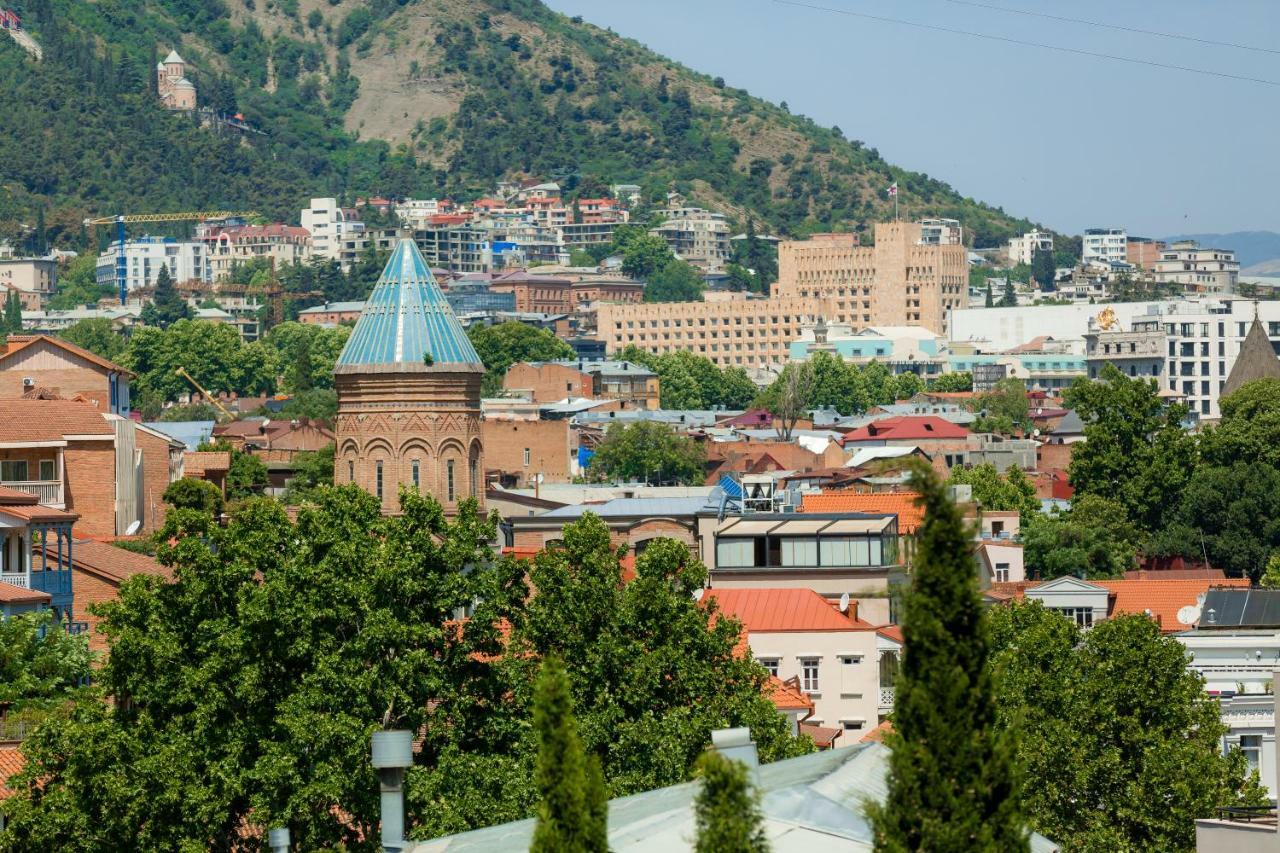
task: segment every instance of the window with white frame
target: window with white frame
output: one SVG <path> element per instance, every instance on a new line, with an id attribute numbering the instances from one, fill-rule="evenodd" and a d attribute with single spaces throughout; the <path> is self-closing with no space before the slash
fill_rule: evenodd
<path id="1" fill-rule="evenodd" d="M 1239 748 L 1244 756 L 1250 770 L 1258 770 L 1260 762 L 1262 741 L 1262 735 L 1240 735 Z"/>
<path id="2" fill-rule="evenodd" d="M 842 726 L 845 731 L 858 731 L 864 728 L 864 720 L 842 720 Z"/>
<path id="3" fill-rule="evenodd" d="M 820 658 L 814 657 L 800 658 L 801 678 L 801 688 L 804 693 L 816 693 L 820 692 L 819 679 L 819 670 Z"/>
<path id="4" fill-rule="evenodd" d="M 778 677 L 779 673 L 779 658 L 758 658 L 758 662 L 774 677 Z"/>
<path id="5" fill-rule="evenodd" d="M 1000 582 L 1008 582 L 1010 578 L 1010 564 L 1006 562 L 1007 563 L 995 563 L 995 581 Z"/>
<path id="6" fill-rule="evenodd" d="M 1077 626 L 1084 628 L 1092 627 L 1093 623 L 1093 608 L 1083 607 L 1060 607 L 1051 609 L 1063 615 L 1070 620 L 1074 621 Z"/>

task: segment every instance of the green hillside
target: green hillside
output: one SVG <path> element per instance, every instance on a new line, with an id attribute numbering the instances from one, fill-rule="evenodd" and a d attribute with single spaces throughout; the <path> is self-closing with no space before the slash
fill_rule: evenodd
<path id="1" fill-rule="evenodd" d="M 256 209 L 271 217 L 296 220 L 298 209 L 311 194 L 448 195 L 466 200 L 490 192 L 496 179 L 552 176 L 573 192 L 594 193 L 613 182 L 638 183 L 655 204 L 671 189 L 768 230 L 790 235 L 863 225 L 888 215 L 887 185 L 898 180 L 905 214 L 958 217 L 987 246 L 1030 224 L 958 194 L 941 181 L 889 165 L 875 149 L 669 60 L 610 32 L 552 12 L 536 0 L 28 0 L 11 2 L 45 48 L 45 61 L 36 64 L 6 38 L 0 41 L 0 235 L 18 237 L 42 209 L 52 240 L 75 243 L 85 215 L 220 207 Z M 226 114 L 240 112 L 260 134 L 206 126 L 155 105 L 151 68 L 174 45 L 190 64 L 202 105 Z"/>

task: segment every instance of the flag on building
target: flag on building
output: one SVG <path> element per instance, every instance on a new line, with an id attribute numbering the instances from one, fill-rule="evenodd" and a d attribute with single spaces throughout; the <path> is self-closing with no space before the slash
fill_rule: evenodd
<path id="1" fill-rule="evenodd" d="M 889 197 L 896 197 L 898 193 L 898 187 L 896 181 L 890 185 L 887 191 Z"/>

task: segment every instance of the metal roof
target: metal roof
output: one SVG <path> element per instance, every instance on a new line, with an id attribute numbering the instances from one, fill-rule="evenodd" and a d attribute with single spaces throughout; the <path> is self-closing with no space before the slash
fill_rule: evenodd
<path id="1" fill-rule="evenodd" d="M 414 242 L 408 238 L 399 240 L 362 312 L 337 362 L 336 372 L 359 373 L 372 367 L 418 371 L 432 369 L 482 371 L 484 366 Z M 432 366 L 425 365 L 425 354 L 432 356 Z"/>

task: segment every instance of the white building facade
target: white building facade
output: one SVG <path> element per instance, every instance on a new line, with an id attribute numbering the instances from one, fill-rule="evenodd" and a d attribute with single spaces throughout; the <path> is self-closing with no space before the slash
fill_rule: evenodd
<path id="1" fill-rule="evenodd" d="M 1114 228 L 1092 228 L 1086 230 L 1082 239 L 1082 253 L 1081 260 L 1083 264 L 1109 265 L 1113 263 L 1127 263 L 1127 234 L 1124 229 Z"/>
<path id="2" fill-rule="evenodd" d="M 1034 230 L 1010 239 L 1007 250 L 1010 264 L 1032 264 L 1036 253 L 1044 251 L 1053 251 L 1053 235 L 1049 232 Z"/>
<path id="3" fill-rule="evenodd" d="M 339 261 L 343 255 L 344 243 L 363 234 L 365 227 L 355 210 L 341 208 L 335 198 L 311 198 L 309 207 L 301 211 L 301 226 L 311 234 L 311 252 L 312 256 Z"/>
<path id="4" fill-rule="evenodd" d="M 194 241 L 184 242 L 165 237 L 143 237 L 135 240 L 127 240 L 124 247 L 126 287 L 129 292 L 154 285 L 162 267 L 168 267 L 170 278 L 176 283 L 194 281 L 209 283 L 213 280 L 210 257 L 206 246 L 201 242 Z M 119 252 L 119 241 L 114 241 L 96 262 L 96 280 L 99 285 L 110 286 L 118 290 L 117 267 Z"/>
<path id="5" fill-rule="evenodd" d="M 1230 294 L 1235 292 L 1240 269 L 1234 250 L 1219 249 L 1202 247 L 1194 241 L 1178 241 L 1162 250 L 1154 266 L 1154 273 L 1157 281 L 1178 283 L 1190 290 L 1203 293 Z"/>

